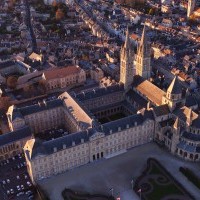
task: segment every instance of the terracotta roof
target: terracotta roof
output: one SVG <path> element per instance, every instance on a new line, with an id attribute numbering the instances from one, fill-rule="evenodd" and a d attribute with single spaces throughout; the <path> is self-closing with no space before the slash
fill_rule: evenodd
<path id="1" fill-rule="evenodd" d="M 139 38 L 138 35 L 133 33 L 133 34 L 130 35 L 131 39 L 136 40 Z"/>
<path id="2" fill-rule="evenodd" d="M 149 100 L 157 105 L 161 105 L 162 103 L 162 98 L 164 94 L 165 96 L 165 92 L 163 91 L 159 88 L 147 80 L 145 80 L 141 77 L 139 76 L 135 76 L 135 80 L 134 83 L 135 89 Z"/>
<path id="3" fill-rule="evenodd" d="M 79 68 L 81 67 L 75 66 L 67 66 L 69 67 L 59 68 L 58 68 L 50 70 L 45 71 L 44 74 L 47 80 L 59 78 L 65 77 L 70 75 L 73 74 L 79 73 L 81 69 Z"/>

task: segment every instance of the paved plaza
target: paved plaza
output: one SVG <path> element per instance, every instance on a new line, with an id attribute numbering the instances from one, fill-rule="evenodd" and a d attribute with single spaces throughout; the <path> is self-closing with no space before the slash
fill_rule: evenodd
<path id="1" fill-rule="evenodd" d="M 196 174 L 199 174 L 200 168 L 200 164 L 183 161 L 183 160 L 172 155 L 164 149 L 162 149 L 153 143 L 149 143 L 132 149 L 125 153 L 109 159 L 102 160 L 89 164 L 83 166 L 69 171 L 65 173 L 57 175 L 47 179 L 41 180 L 39 183 L 42 187 L 47 193 L 51 200 L 63 200 L 61 193 L 64 188 L 69 188 L 77 191 L 84 192 L 97 193 L 109 195 L 110 193 L 110 188 L 114 188 L 114 196 L 117 197 L 121 196 L 121 200 L 139 200 L 139 197 L 131 189 L 131 180 L 137 178 L 142 172 L 146 166 L 146 162 L 149 157 L 153 157 L 157 159 L 189 192 L 198 200 L 200 196 L 200 190 L 195 187 L 192 183 L 188 181 L 186 177 L 179 172 L 179 167 L 182 166 L 191 168 Z"/>

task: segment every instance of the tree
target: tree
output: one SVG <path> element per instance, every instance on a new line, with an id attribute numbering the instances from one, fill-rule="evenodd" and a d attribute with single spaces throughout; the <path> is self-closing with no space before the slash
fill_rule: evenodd
<path id="1" fill-rule="evenodd" d="M 10 97 L 0 97 L 0 110 L 4 111 L 5 113 L 8 109 L 10 105 L 11 107 Z"/>
<path id="2" fill-rule="evenodd" d="M 7 79 L 7 86 L 11 89 L 15 89 L 17 85 L 17 77 L 13 76 L 9 76 Z"/>
<path id="3" fill-rule="evenodd" d="M 58 5 L 56 0 L 55 0 L 52 2 L 52 6 L 55 7 Z"/>
<path id="4" fill-rule="evenodd" d="M 64 18 L 64 13 L 61 9 L 57 9 L 56 14 L 56 20 L 60 20 Z"/>

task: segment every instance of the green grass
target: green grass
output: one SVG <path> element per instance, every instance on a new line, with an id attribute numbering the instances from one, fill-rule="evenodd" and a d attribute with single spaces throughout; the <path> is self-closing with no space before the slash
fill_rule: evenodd
<path id="1" fill-rule="evenodd" d="M 150 169 L 149 174 L 162 174 L 159 168 L 155 166 L 152 166 L 151 171 Z"/>
<path id="2" fill-rule="evenodd" d="M 173 178 L 166 170 L 166 169 L 155 160 L 149 160 L 147 168 L 144 173 L 139 179 L 139 184 L 147 184 L 149 183 L 153 189 L 150 193 L 147 188 L 147 191 L 145 191 L 145 186 L 141 196 L 146 200 L 159 200 L 170 195 L 180 195 L 188 197 L 188 200 L 189 200 L 193 199 L 191 198 L 187 195 L 187 191 L 178 184 Z M 159 175 L 164 178 L 163 181 L 163 185 L 161 181 L 161 183 L 159 183 L 159 180 L 155 180 L 159 177 L 156 175 Z M 148 178 L 146 182 L 144 178 Z M 154 174 L 155 176 L 155 177 L 153 176 Z M 141 188 L 142 190 L 142 185 Z"/>
<path id="3" fill-rule="evenodd" d="M 157 200 L 161 199 L 166 196 L 173 194 L 184 194 L 172 183 L 168 184 L 163 186 L 164 185 L 160 185 L 155 182 L 155 180 L 152 180 L 150 181 L 153 186 L 153 192 L 149 193 L 151 194 L 146 194 L 145 197 L 150 200 L 155 200 L 153 199 Z"/>
<path id="4" fill-rule="evenodd" d="M 196 174 L 195 175 L 193 171 L 188 168 L 186 168 L 180 167 L 179 170 L 182 174 L 186 176 L 188 180 L 192 182 L 194 185 L 200 189 L 200 179 Z"/>

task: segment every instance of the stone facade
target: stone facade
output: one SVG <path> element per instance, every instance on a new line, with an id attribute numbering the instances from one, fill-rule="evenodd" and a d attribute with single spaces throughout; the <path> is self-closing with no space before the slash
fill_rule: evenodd
<path id="1" fill-rule="evenodd" d="M 143 115 L 139 114 L 129 117 L 116 127 L 116 124 L 113 122 L 101 126 L 99 130 L 92 129 L 82 132 L 76 133 L 59 138 L 52 141 L 36 144 L 40 142 L 35 139 L 30 140 L 25 144 L 24 150 L 27 162 L 29 174 L 33 181 L 36 181 L 65 171 L 85 164 L 96 160 L 103 159 L 114 156 L 120 153 L 125 152 L 129 149 L 133 147 L 147 143 L 152 141 L 154 132 L 154 121 L 152 117 L 152 113 L 148 112 Z M 112 128 L 113 124 L 115 126 Z"/>

